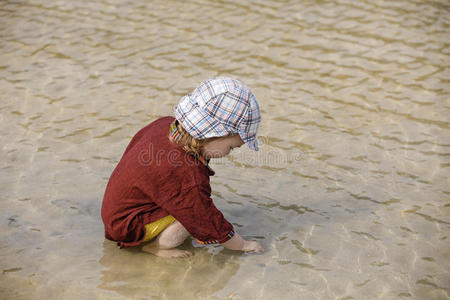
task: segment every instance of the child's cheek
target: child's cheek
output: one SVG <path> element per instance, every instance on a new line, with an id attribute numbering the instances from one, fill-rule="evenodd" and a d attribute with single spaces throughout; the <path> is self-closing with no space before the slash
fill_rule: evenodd
<path id="1" fill-rule="evenodd" d="M 216 149 L 207 149 L 207 151 L 205 151 L 208 157 L 213 158 L 220 158 L 227 154 L 222 153 L 225 152 L 221 149 L 214 148 Z"/>
<path id="2" fill-rule="evenodd" d="M 229 148 L 228 148 L 224 150 L 224 156 L 230 154 L 231 153 L 231 149 Z"/>
<path id="3" fill-rule="evenodd" d="M 217 149 L 213 154 L 213 156 L 211 157 L 217 158 L 221 158 L 229 154 L 230 151 L 227 149 Z"/>

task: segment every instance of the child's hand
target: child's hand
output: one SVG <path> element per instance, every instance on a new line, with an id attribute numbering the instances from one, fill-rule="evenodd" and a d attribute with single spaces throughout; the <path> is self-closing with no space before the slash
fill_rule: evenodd
<path id="1" fill-rule="evenodd" d="M 242 250 L 249 253 L 262 253 L 264 252 L 264 248 L 258 243 L 254 241 L 247 241 L 247 239 L 244 243 L 244 246 Z"/>
<path id="2" fill-rule="evenodd" d="M 262 253 L 264 252 L 264 248 L 258 243 L 254 241 L 248 241 L 244 239 L 236 232 L 234 236 L 223 244 L 226 248 L 233 250 L 239 250 L 244 251 L 250 253 Z"/>

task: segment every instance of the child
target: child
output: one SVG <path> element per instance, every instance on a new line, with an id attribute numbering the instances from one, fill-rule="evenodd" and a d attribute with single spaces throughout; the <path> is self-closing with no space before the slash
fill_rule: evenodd
<path id="1" fill-rule="evenodd" d="M 212 244 L 219 243 L 229 249 L 261 254 L 264 248 L 256 242 L 244 240 L 216 207 L 212 201 L 209 177 L 215 173 L 208 165 L 210 159 L 226 156 L 232 149 L 247 143 L 250 149 L 257 151 L 257 132 L 261 118 L 258 104 L 256 98 L 242 82 L 228 78 L 215 78 L 204 82 L 190 94 L 182 98 L 175 110 L 175 117 L 163 117 L 142 128 L 132 139 L 121 159 L 110 177 L 103 200 L 101 213 L 105 228 L 105 237 L 118 242 L 119 248 L 136 246 L 146 241 L 141 250 L 162 257 L 171 258 L 191 256 L 192 252 L 175 249 L 191 234 L 200 244 Z"/>

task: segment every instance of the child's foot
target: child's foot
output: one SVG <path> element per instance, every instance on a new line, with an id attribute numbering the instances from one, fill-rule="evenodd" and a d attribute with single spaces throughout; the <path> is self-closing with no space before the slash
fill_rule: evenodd
<path id="1" fill-rule="evenodd" d="M 174 249 L 162 249 L 156 248 L 151 245 L 147 245 L 143 247 L 142 246 L 142 251 L 164 258 L 186 258 L 193 255 L 192 254 L 192 253 L 188 251 L 184 250 Z"/>

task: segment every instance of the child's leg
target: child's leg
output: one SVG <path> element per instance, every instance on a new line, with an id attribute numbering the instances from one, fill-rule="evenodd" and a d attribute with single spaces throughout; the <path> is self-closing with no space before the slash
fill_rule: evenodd
<path id="1" fill-rule="evenodd" d="M 176 249 L 172 249 L 182 244 L 189 235 L 187 231 L 180 222 L 176 221 L 170 225 L 166 228 L 157 236 L 155 240 L 148 244 L 142 247 L 142 251 L 153 254 L 160 257 L 169 258 L 182 258 L 187 257 L 192 255 L 192 253 L 188 251 Z"/>

